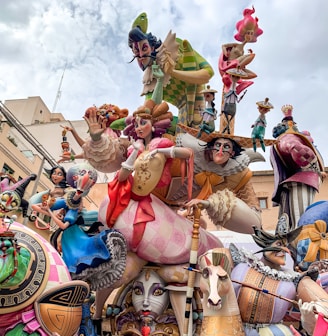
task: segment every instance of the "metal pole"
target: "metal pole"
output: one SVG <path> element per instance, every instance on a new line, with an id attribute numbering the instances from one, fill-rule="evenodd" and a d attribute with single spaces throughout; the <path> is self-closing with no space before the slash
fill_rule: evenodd
<path id="1" fill-rule="evenodd" d="M 42 172 L 44 166 L 45 158 L 43 157 L 39 168 L 36 180 L 35 179 L 33 189 L 31 194 L 34 195 L 36 194 L 37 190 L 38 183 L 39 183 Z M 30 203 L 28 207 L 27 215 L 24 219 L 23 221 L 23 225 L 27 225 L 28 217 L 29 216 L 31 212 L 31 208 Z"/>

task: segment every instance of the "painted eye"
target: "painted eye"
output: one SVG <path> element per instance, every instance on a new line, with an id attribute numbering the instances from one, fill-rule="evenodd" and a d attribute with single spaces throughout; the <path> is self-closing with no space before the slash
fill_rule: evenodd
<path id="1" fill-rule="evenodd" d="M 218 278 L 222 281 L 227 280 L 228 279 L 228 275 L 227 274 L 222 276 L 218 275 Z"/>
<path id="2" fill-rule="evenodd" d="M 202 272 L 202 275 L 206 280 L 209 276 L 209 272 L 208 268 L 204 268 Z"/>
<path id="3" fill-rule="evenodd" d="M 9 194 L 2 194 L 1 199 L 3 201 L 7 201 L 9 198 Z"/>
<path id="4" fill-rule="evenodd" d="M 165 290 L 161 288 L 157 288 L 153 293 L 154 296 L 159 296 L 164 295 L 162 294 L 166 291 Z"/>
<path id="5" fill-rule="evenodd" d="M 133 290 L 135 295 L 143 295 L 143 294 L 142 290 L 138 287 L 135 287 Z"/>

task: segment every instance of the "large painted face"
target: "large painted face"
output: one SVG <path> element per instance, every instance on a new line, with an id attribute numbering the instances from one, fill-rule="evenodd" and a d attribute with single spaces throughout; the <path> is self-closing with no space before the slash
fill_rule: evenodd
<path id="1" fill-rule="evenodd" d="M 152 124 L 150 120 L 144 119 L 137 117 L 135 121 L 135 131 L 138 137 L 144 139 L 148 137 L 152 134 Z"/>
<path id="2" fill-rule="evenodd" d="M 233 143 L 228 139 L 222 138 L 220 138 L 215 141 L 212 151 L 213 157 L 213 161 L 217 164 L 221 165 L 225 165 L 231 157 L 233 157 L 234 153 L 233 148 Z"/>
<path id="3" fill-rule="evenodd" d="M 134 282 L 133 287 L 132 298 L 132 302 L 135 309 L 139 314 L 145 317 L 151 317 L 156 318 L 156 316 L 161 315 L 167 307 L 169 300 L 169 293 L 165 288 L 165 284 L 163 280 L 155 271 L 149 270 L 144 270 Z"/>
<path id="4" fill-rule="evenodd" d="M 8 190 L 0 194 L 0 212 L 5 213 L 16 210 L 20 207 L 21 203 L 22 200 L 20 195 L 17 192 Z"/>
<path id="5" fill-rule="evenodd" d="M 277 267 L 284 266 L 286 263 L 286 253 L 290 253 L 288 248 L 286 247 L 287 245 L 287 240 L 283 239 L 282 240 L 278 240 L 271 244 L 271 247 L 277 247 L 281 249 L 280 251 L 270 251 L 264 252 L 264 255 L 265 259 L 272 263 L 274 265 L 279 266 Z"/>
<path id="6" fill-rule="evenodd" d="M 150 57 L 153 50 L 153 49 L 150 45 L 148 39 L 143 40 L 136 42 L 134 42 L 132 46 L 132 50 L 134 54 L 135 57 L 137 57 L 138 64 L 140 68 L 144 71 L 146 68 L 152 64 L 152 58 Z"/>
<path id="7" fill-rule="evenodd" d="M 64 180 L 64 175 L 63 171 L 59 168 L 58 167 L 54 169 L 51 175 L 51 181 L 56 185 L 60 183 L 60 182 Z"/>
<path id="8" fill-rule="evenodd" d="M 70 167 L 67 173 L 67 181 L 73 188 L 77 189 L 77 192 L 83 196 L 87 195 L 93 185 L 96 183 L 97 179 L 97 171 L 87 163 L 82 163 L 75 166 L 71 167 Z"/>

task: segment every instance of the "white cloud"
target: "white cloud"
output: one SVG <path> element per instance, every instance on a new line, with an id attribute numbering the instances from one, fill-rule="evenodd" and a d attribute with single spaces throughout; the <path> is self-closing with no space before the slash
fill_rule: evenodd
<path id="1" fill-rule="evenodd" d="M 300 129 L 309 129 L 324 158 L 328 156 L 326 126 L 328 118 L 325 108 L 325 99 L 328 95 L 327 77 L 328 71 L 325 57 L 328 46 L 326 18 L 328 11 L 328 1 L 318 0 L 310 3 L 303 0 L 267 0 L 241 1 L 213 0 L 145 1 L 59 0 L 53 1 L 47 0 L 3 1 L 0 16 L 0 36 L 1 40 L 0 69 L 1 75 L 0 84 L 1 100 L 40 96 L 51 110 L 54 103 L 65 64 L 67 64 L 62 86 L 62 94 L 56 110 L 63 113 L 68 120 L 81 119 L 84 111 L 90 105 L 110 102 L 134 110 L 144 100 L 140 97 L 142 73 L 135 63 L 129 64 L 133 56 L 127 45 L 127 35 L 132 23 L 138 14 L 146 11 L 149 21 L 148 31 L 163 39 L 171 28 L 179 37 L 188 39 L 196 50 L 200 52 L 212 65 L 215 75 L 209 83 L 220 92 L 222 85 L 217 66 L 222 44 L 233 41 L 236 21 L 241 20 L 243 9 L 255 5 L 260 27 L 265 31 L 256 43 L 250 46 L 257 55 L 249 66 L 258 76 L 237 109 L 235 132 L 246 136 L 251 134 L 250 126 L 257 117 L 256 101 L 269 97 L 275 107 L 267 116 L 267 137 L 271 138 L 271 128 L 282 119 L 281 106 L 287 103 L 294 105 L 294 116 Z M 267 163 L 257 165 L 254 169 L 271 169 L 266 152 Z M 218 107 L 220 97 L 216 99 Z"/>

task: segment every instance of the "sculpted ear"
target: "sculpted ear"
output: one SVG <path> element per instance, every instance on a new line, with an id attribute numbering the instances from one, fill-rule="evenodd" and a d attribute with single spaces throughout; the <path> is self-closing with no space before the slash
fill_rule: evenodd
<path id="1" fill-rule="evenodd" d="M 210 265 L 212 264 L 209 258 L 205 255 L 204 257 L 206 262 L 207 267 L 208 266 L 212 266 Z"/>

